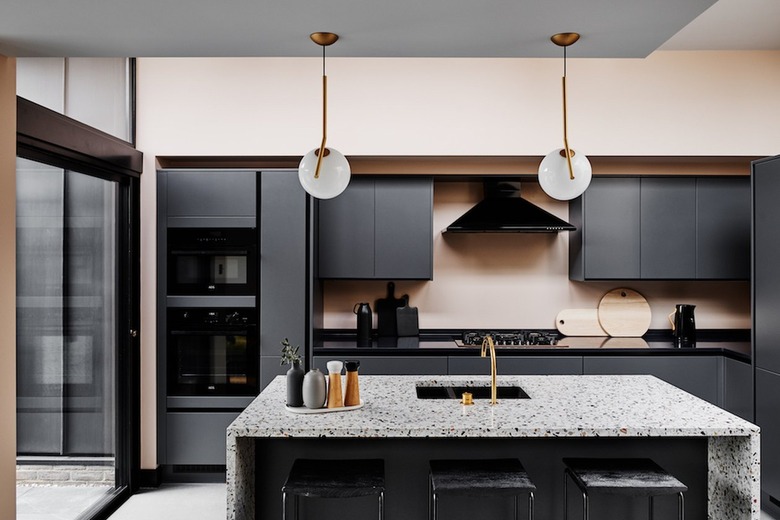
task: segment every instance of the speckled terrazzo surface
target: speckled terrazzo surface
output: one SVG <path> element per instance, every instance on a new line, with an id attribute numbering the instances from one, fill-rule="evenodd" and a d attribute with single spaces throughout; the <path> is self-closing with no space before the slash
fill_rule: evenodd
<path id="1" fill-rule="evenodd" d="M 367 437 L 379 438 L 606 437 L 708 437 L 708 518 L 712 520 L 758 520 L 760 516 L 760 439 L 758 427 L 652 376 L 499 376 L 498 385 L 520 385 L 531 399 L 503 399 L 494 407 L 485 399 L 476 400 L 474 406 L 463 406 L 456 400 L 420 399 L 416 397 L 415 385 L 439 386 L 456 385 L 489 386 L 489 377 L 447 376 L 440 378 L 421 376 L 360 376 L 360 391 L 365 407 L 354 411 L 316 415 L 295 415 L 285 410 L 286 389 L 284 376 L 277 377 L 227 429 L 227 520 L 251 520 L 255 518 L 254 470 L 256 466 L 254 438 L 344 438 Z"/>
<path id="2" fill-rule="evenodd" d="M 758 427 L 651 376 L 499 376 L 498 385 L 520 385 L 529 395 L 531 399 L 502 399 L 497 406 L 489 406 L 489 400 L 479 399 L 474 406 L 463 406 L 456 400 L 417 399 L 415 385 L 443 386 L 452 382 L 462 385 L 489 386 L 489 377 L 448 376 L 438 379 L 422 376 L 361 376 L 360 388 L 365 407 L 356 411 L 318 415 L 294 415 L 284 410 L 285 382 L 283 377 L 276 378 L 246 410 L 230 425 L 229 430 L 239 436 L 258 437 L 464 437 L 617 436 L 722 436 L 747 435 L 758 431 Z"/>

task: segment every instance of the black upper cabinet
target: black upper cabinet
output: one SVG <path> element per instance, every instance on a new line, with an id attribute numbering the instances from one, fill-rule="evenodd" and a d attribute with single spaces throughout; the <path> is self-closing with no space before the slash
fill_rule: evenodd
<path id="1" fill-rule="evenodd" d="M 749 181 L 747 177 L 723 178 L 701 177 L 635 178 L 594 178 L 585 194 L 570 204 L 570 219 L 580 229 L 570 235 L 570 278 L 574 280 L 695 279 L 748 280 L 750 273 L 750 202 Z"/>
<path id="2" fill-rule="evenodd" d="M 167 184 L 162 192 L 166 199 L 158 202 L 165 205 L 168 227 L 256 227 L 257 189 L 256 177 L 257 173 L 253 171 L 217 170 L 201 171 L 189 170 L 183 171 L 172 170 L 163 172 L 159 181 Z"/>
<path id="3" fill-rule="evenodd" d="M 320 278 L 337 279 L 432 279 L 433 272 L 432 249 L 433 182 L 431 178 L 363 178 L 352 178 L 346 191 L 337 198 L 319 201 L 318 265 Z"/>

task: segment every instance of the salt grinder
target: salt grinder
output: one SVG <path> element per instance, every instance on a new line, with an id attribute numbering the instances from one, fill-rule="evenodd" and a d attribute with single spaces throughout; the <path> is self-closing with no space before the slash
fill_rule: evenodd
<path id="1" fill-rule="evenodd" d="M 344 406 L 354 406 L 360 404 L 360 398 L 358 376 L 359 361 L 355 360 L 345 360 L 346 374 L 346 392 Z"/>
<path id="2" fill-rule="evenodd" d="M 327 367 L 329 376 L 327 408 L 339 408 L 344 406 L 341 379 L 341 373 L 343 366 L 343 362 L 337 360 L 327 361 Z"/>

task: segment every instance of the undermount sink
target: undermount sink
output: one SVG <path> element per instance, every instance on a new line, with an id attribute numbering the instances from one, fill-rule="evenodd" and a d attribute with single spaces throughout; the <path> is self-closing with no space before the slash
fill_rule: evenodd
<path id="1" fill-rule="evenodd" d="M 491 386 L 416 386 L 417 397 L 420 399 L 461 399 L 464 392 L 471 392 L 473 399 L 489 399 L 491 396 Z M 531 397 L 519 386 L 497 386 L 497 399 L 527 399 Z"/>

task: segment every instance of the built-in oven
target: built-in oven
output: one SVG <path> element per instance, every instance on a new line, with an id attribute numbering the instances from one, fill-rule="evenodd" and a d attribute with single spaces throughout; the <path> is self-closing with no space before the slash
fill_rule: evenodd
<path id="1" fill-rule="evenodd" d="M 258 349 L 257 312 L 255 308 L 168 308 L 167 365 L 167 396 L 255 396 L 258 392 L 258 370 L 259 366 Z"/>
<path id="2" fill-rule="evenodd" d="M 257 230 L 253 228 L 168 228 L 168 295 L 257 295 Z"/>

